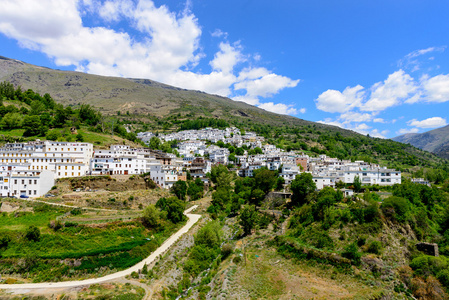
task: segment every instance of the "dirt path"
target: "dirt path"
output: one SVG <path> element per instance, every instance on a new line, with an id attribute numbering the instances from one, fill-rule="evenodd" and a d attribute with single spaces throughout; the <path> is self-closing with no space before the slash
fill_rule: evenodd
<path id="1" fill-rule="evenodd" d="M 186 225 L 185 225 L 179 230 L 171 236 L 157 249 L 148 257 L 137 264 L 125 270 L 98 278 L 89 279 L 78 281 L 51 282 L 39 283 L 15 284 L 0 284 L 0 289 L 16 290 L 21 289 L 25 290 L 36 289 L 54 289 L 67 288 L 83 286 L 106 282 L 116 280 L 125 276 L 129 275 L 133 272 L 137 272 L 145 266 L 143 265 L 149 265 L 157 258 L 164 253 L 184 234 L 201 218 L 201 215 L 195 214 L 190 214 L 191 211 L 196 209 L 199 206 L 195 205 L 185 211 L 184 213 L 189 219 Z"/>

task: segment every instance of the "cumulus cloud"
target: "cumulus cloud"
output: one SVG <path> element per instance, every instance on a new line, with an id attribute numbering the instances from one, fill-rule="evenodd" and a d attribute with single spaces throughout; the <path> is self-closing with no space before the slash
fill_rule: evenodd
<path id="1" fill-rule="evenodd" d="M 295 87 L 300 81 L 277 74 L 264 68 L 247 67 L 240 71 L 235 68 L 251 58 L 254 62 L 260 60 L 260 54 L 244 55 L 242 46 L 238 43 L 229 43 L 225 32 L 216 29 L 211 35 L 226 40 L 219 43 L 219 49 L 209 63 L 211 68 L 210 72 L 193 71 L 200 61 L 206 57 L 200 45 L 202 30 L 197 18 L 190 10 L 189 1 L 184 10 L 178 13 L 171 11 L 166 5 L 156 6 L 152 0 L 107 0 L 103 2 L 88 0 L 67 0 L 63 1 L 47 0 L 4 0 L 0 12 L 0 32 L 11 38 L 16 39 L 23 47 L 43 52 L 55 61 L 55 65 L 66 66 L 74 65 L 77 71 L 92 73 L 101 75 L 148 78 L 184 88 L 194 89 L 229 97 L 252 104 L 261 105 L 261 98 L 271 97 L 286 88 Z M 135 29 L 127 32 L 103 26 L 88 27 L 83 24 L 83 16 L 90 14 L 101 24 L 101 20 L 109 23 L 124 21 Z M 265 108 L 295 115 L 298 110 L 288 105 L 281 105 L 270 102 L 263 104 Z"/>
<path id="2" fill-rule="evenodd" d="M 281 103 L 275 104 L 272 102 L 267 102 L 269 103 L 264 103 L 259 105 L 258 107 L 268 111 L 280 114 L 290 115 L 293 114 L 297 114 L 297 109 L 294 108 L 290 105 L 286 105 Z"/>
<path id="3" fill-rule="evenodd" d="M 270 97 L 277 93 L 281 90 L 288 87 L 295 87 L 299 82 L 299 80 L 293 80 L 287 77 L 268 72 L 267 70 L 262 68 L 258 68 L 257 71 L 265 73 L 254 76 L 250 70 L 245 72 L 252 75 L 245 80 L 243 75 L 238 77 L 244 80 L 236 83 L 233 87 L 237 90 L 245 89 L 247 91 L 247 95 L 251 96 L 262 97 Z M 247 74 L 245 74 L 245 76 L 250 76 Z"/>
<path id="4" fill-rule="evenodd" d="M 305 114 L 306 112 L 306 108 L 302 108 L 300 110 L 299 108 L 299 112 L 302 114 Z"/>
<path id="5" fill-rule="evenodd" d="M 382 111 L 390 107 L 400 104 L 400 101 L 408 99 L 417 89 L 417 87 L 412 77 L 404 72 L 403 70 L 399 70 L 389 75 L 385 82 L 379 82 L 373 85 L 371 89 L 370 99 L 361 106 L 361 110 L 366 111 Z"/>
<path id="6" fill-rule="evenodd" d="M 358 122 L 368 122 L 372 121 L 375 114 L 366 113 L 350 112 L 346 112 L 348 113 L 341 114 L 339 118 L 339 119 L 343 121 L 343 123 Z"/>
<path id="7" fill-rule="evenodd" d="M 362 100 L 364 94 L 362 86 L 358 85 L 354 87 L 348 87 L 342 92 L 335 90 L 328 90 L 319 95 L 315 102 L 317 108 L 323 111 L 333 113 L 342 113 L 350 110 L 354 108 L 359 106 Z"/>
<path id="8" fill-rule="evenodd" d="M 447 125 L 446 119 L 439 117 L 433 117 L 420 121 L 413 119 L 407 122 L 408 125 L 413 127 L 424 128 L 433 128 L 442 127 Z"/>
<path id="9" fill-rule="evenodd" d="M 400 135 L 406 134 L 409 133 L 418 133 L 419 131 L 419 129 L 417 128 L 405 128 L 398 130 L 396 133 Z"/>
<path id="10" fill-rule="evenodd" d="M 422 79 L 422 86 L 424 91 L 425 97 L 424 96 L 425 101 L 429 102 L 433 102 L 440 103 L 449 101 L 449 74 L 445 75 L 439 75 L 432 77 L 424 76 Z"/>

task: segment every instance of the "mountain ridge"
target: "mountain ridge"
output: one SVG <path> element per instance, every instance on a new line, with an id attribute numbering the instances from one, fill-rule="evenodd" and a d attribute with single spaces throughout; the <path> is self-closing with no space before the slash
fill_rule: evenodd
<path id="1" fill-rule="evenodd" d="M 449 159 L 449 125 L 443 127 L 435 129 L 422 133 L 410 133 L 398 136 L 391 140 L 412 145 L 416 147 L 426 151 L 431 152 L 443 158 Z"/>
<path id="2" fill-rule="evenodd" d="M 217 95 L 211 95 L 204 92 L 184 89 L 164 84 L 150 79 L 124 78 L 89 74 L 73 71 L 63 71 L 37 66 L 13 59 L 0 56 L 0 81 L 9 81 L 15 86 L 20 86 L 24 89 L 31 89 L 39 93 L 49 93 L 56 101 L 65 105 L 76 105 L 87 103 L 99 109 L 106 114 L 114 114 L 118 111 L 129 111 L 135 114 L 151 114 L 159 117 L 177 113 L 184 113 L 188 105 L 201 115 L 218 118 L 226 116 L 236 118 L 244 117 L 249 120 L 276 125 L 288 123 L 292 125 L 319 124 L 290 116 L 276 114 L 248 104 Z"/>

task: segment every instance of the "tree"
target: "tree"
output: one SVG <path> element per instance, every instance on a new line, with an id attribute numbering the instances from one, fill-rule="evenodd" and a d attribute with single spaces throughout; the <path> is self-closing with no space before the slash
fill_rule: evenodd
<path id="1" fill-rule="evenodd" d="M 199 199 L 203 196 L 204 188 L 204 184 L 200 178 L 196 178 L 195 181 L 191 182 L 189 182 L 187 193 L 190 197 L 190 200 L 195 200 Z"/>
<path id="2" fill-rule="evenodd" d="M 353 187 L 354 185 L 354 190 L 357 194 L 358 193 L 361 191 L 362 183 L 360 177 L 356 175 L 354 178 Z"/>
<path id="3" fill-rule="evenodd" d="M 150 204 L 144 209 L 143 214 L 143 218 L 144 224 L 148 227 L 155 228 L 159 226 L 160 222 L 160 212 L 157 207 L 153 204 Z"/>
<path id="4" fill-rule="evenodd" d="M 30 225 L 27 229 L 25 235 L 26 239 L 27 239 L 30 241 L 34 241 L 36 242 L 40 241 L 41 234 L 39 228 L 34 225 Z"/>
<path id="5" fill-rule="evenodd" d="M 266 194 L 267 193 L 273 188 L 276 183 L 276 177 L 274 172 L 269 170 L 265 168 L 261 168 L 263 169 L 254 170 L 253 175 L 254 173 L 255 183 L 255 187 L 261 190 Z"/>
<path id="6" fill-rule="evenodd" d="M 284 188 L 285 180 L 283 177 L 277 177 L 276 182 L 275 189 L 276 191 L 280 191 Z"/>
<path id="7" fill-rule="evenodd" d="M 44 130 L 43 130 L 40 118 L 36 115 L 31 115 L 33 116 L 25 116 L 22 127 L 26 130 L 23 134 L 25 136 L 33 136 L 38 135 L 42 133 L 45 134 Z"/>
<path id="8" fill-rule="evenodd" d="M 22 117 L 19 113 L 15 112 L 10 112 L 12 113 L 8 113 L 5 115 L 4 116 L 0 122 L 0 127 L 8 129 L 20 128 L 22 125 L 23 118 Z"/>
<path id="9" fill-rule="evenodd" d="M 316 185 L 311 174 L 309 173 L 300 173 L 302 174 L 296 176 L 296 178 L 292 181 L 291 185 L 291 189 L 293 193 L 291 198 L 292 202 L 293 205 L 304 204 L 307 196 L 311 193 L 316 190 Z"/>
<path id="10" fill-rule="evenodd" d="M 261 148 L 259 147 L 255 147 L 254 149 L 254 153 L 257 154 L 263 154 L 263 152 Z"/>
<path id="11" fill-rule="evenodd" d="M 210 173 L 210 178 L 213 183 L 217 184 L 217 179 L 220 175 L 220 174 L 224 173 L 228 173 L 228 170 L 226 166 L 219 164 L 220 165 L 213 166 Z"/>
<path id="12" fill-rule="evenodd" d="M 154 150 L 160 150 L 161 148 L 161 144 L 162 146 L 160 139 L 157 137 L 151 137 L 149 144 L 149 147 Z"/>
<path id="13" fill-rule="evenodd" d="M 174 196 L 171 196 L 173 197 L 159 199 L 157 203 L 156 202 L 156 206 L 162 208 L 160 209 L 167 212 L 167 217 L 171 222 L 176 223 L 177 223 L 183 220 L 184 218 L 183 212 L 185 208 L 185 203 Z"/>
<path id="14" fill-rule="evenodd" d="M 171 190 L 171 192 L 181 200 L 186 200 L 187 188 L 187 184 L 185 181 L 179 180 L 178 181 L 174 183 L 170 190 Z"/>
<path id="15" fill-rule="evenodd" d="M 255 226 L 257 222 L 257 213 L 254 205 L 245 205 L 241 211 L 240 214 L 239 219 L 240 219 L 239 223 L 243 228 L 245 235 L 246 235 L 250 234 L 252 229 L 256 227 Z"/>

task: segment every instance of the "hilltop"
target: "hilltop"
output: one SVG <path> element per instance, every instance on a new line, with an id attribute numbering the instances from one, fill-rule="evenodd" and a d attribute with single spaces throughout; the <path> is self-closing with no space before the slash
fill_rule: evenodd
<path id="1" fill-rule="evenodd" d="M 77 105 L 86 103 L 98 108 L 103 114 L 114 114 L 118 111 L 130 113 L 136 115 L 149 115 L 159 117 L 181 113 L 182 116 L 192 112 L 199 116 L 229 119 L 242 119 L 275 125 L 306 125 L 315 123 L 288 116 L 275 114 L 245 103 L 232 100 L 228 98 L 197 91 L 183 89 L 167 85 L 148 79 L 137 79 L 101 76 L 78 72 L 54 70 L 29 64 L 4 57 L 0 57 L 0 81 L 8 81 L 16 86 L 20 86 L 24 89 L 31 89 L 40 94 L 49 93 L 59 103 L 66 105 Z"/>
<path id="2" fill-rule="evenodd" d="M 392 139 L 392 140 L 403 143 L 410 144 L 416 147 L 433 153 L 441 157 L 448 159 L 449 157 L 449 125 L 444 127 L 439 128 L 423 133 L 410 133 L 399 136 Z"/>

